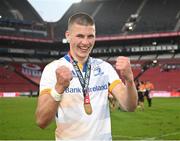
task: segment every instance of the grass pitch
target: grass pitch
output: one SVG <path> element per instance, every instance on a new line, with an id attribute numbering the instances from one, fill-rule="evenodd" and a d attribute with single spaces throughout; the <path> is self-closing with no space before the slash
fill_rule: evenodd
<path id="1" fill-rule="evenodd" d="M 180 98 L 154 98 L 152 102 L 153 102 L 152 107 L 147 107 L 147 103 L 145 100 L 145 110 L 143 111 L 137 108 L 136 112 L 128 113 L 130 112 L 123 112 L 117 109 L 111 112 L 112 126 L 112 132 L 113 140 L 180 140 Z M 0 98 L 0 140 L 54 140 L 55 123 L 51 124 L 48 128 L 44 129 L 40 129 L 35 123 L 35 117 L 34 115 L 37 102 L 37 98 L 19 97 L 15 98 Z"/>

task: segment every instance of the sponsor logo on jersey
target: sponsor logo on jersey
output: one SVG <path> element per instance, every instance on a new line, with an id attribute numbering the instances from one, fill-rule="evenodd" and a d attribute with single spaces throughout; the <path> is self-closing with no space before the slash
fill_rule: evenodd
<path id="1" fill-rule="evenodd" d="M 93 92 L 107 90 L 108 89 L 108 85 L 106 84 L 102 85 L 101 85 L 88 88 L 88 92 Z M 64 91 L 67 93 L 82 93 L 82 89 L 83 88 L 79 87 L 71 88 L 73 87 L 69 88 L 69 87 Z"/>

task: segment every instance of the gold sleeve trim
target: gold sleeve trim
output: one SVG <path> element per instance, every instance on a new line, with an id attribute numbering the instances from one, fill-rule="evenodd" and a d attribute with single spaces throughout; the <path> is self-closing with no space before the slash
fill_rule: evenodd
<path id="1" fill-rule="evenodd" d="M 120 80 L 116 80 L 112 82 L 109 87 L 109 92 L 112 92 L 113 88 L 118 84 L 122 83 L 122 81 Z"/>
<path id="2" fill-rule="evenodd" d="M 51 89 L 49 88 L 47 88 L 40 91 L 40 96 L 46 94 L 51 94 Z"/>

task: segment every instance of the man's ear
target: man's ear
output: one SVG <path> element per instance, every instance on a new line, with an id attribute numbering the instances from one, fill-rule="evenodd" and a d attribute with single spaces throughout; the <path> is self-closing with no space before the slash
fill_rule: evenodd
<path id="1" fill-rule="evenodd" d="M 65 34 L 66 39 L 69 44 L 69 38 L 70 34 L 69 31 L 66 31 Z"/>
<path id="2" fill-rule="evenodd" d="M 69 44 L 69 38 L 66 38 L 66 39 Z"/>

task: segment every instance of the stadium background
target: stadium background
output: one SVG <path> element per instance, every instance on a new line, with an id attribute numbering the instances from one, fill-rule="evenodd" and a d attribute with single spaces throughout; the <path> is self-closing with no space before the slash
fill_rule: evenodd
<path id="1" fill-rule="evenodd" d="M 24 0 L 20 0 L 16 1 L 12 0 L 2 0 L 0 6 L 0 106 L 1 112 L 0 117 L 3 125 L 0 129 L 0 139 L 19 139 L 6 135 L 4 127 L 12 128 L 4 117 L 6 114 L 6 106 L 8 106 L 9 97 L 13 97 L 13 99 L 22 98 L 28 103 L 29 99 L 23 98 L 27 96 L 36 96 L 38 93 L 38 89 L 41 73 L 45 65 L 53 60 L 61 57 L 67 53 L 68 47 L 64 34 L 67 27 L 67 23 L 68 17 L 77 11 L 85 11 L 94 17 L 97 29 L 97 35 L 96 44 L 90 56 L 101 58 L 113 64 L 114 64 L 116 56 L 122 55 L 130 57 L 135 78 L 145 81 L 148 80 L 152 82 L 155 86 L 154 91 L 150 94 L 154 97 L 166 97 L 170 99 L 174 98 L 179 102 L 180 90 L 180 6 L 180 0 L 84 0 L 80 3 L 72 4 L 72 5 L 58 22 L 45 22 L 38 14 L 28 1 Z M 36 98 L 34 98 L 31 106 L 35 106 L 35 102 Z M 23 138 L 21 139 L 32 139 L 31 137 Z M 180 131 L 177 127 L 178 132 Z M 154 100 L 159 100 L 158 98 Z"/>

